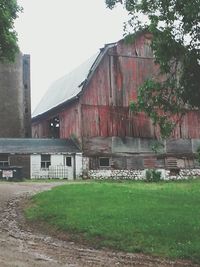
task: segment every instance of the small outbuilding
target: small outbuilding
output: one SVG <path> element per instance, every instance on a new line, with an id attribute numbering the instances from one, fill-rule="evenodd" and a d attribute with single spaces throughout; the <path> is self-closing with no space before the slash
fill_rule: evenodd
<path id="1" fill-rule="evenodd" d="M 20 170 L 20 178 L 29 178 L 33 179 L 40 178 L 63 178 L 71 180 L 81 177 L 82 173 L 82 154 L 79 148 L 76 144 L 72 139 L 44 139 L 36 138 L 38 139 L 26 138 L 0 138 L 0 178 L 9 178 L 10 180 L 15 177 L 14 170 Z"/>

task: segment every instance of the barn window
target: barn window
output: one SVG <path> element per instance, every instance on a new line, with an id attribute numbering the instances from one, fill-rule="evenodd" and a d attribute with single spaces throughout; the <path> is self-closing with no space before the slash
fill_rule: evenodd
<path id="1" fill-rule="evenodd" d="M 45 168 L 45 169 L 49 168 L 49 167 L 51 164 L 51 159 L 50 155 L 41 155 L 41 168 Z"/>
<path id="2" fill-rule="evenodd" d="M 99 166 L 102 167 L 109 167 L 110 166 L 110 162 L 108 157 L 100 157 L 99 160 Z"/>
<path id="3" fill-rule="evenodd" d="M 66 156 L 66 166 L 71 167 L 72 165 L 72 159 L 69 155 L 67 158 Z"/>
<path id="4" fill-rule="evenodd" d="M 2 155 L 4 154 L 0 155 L 0 167 L 9 166 L 9 159 L 8 155 Z"/>
<path id="5" fill-rule="evenodd" d="M 49 121 L 50 137 L 57 138 L 61 137 L 60 136 L 60 123 L 59 116 L 58 116 L 51 118 Z"/>

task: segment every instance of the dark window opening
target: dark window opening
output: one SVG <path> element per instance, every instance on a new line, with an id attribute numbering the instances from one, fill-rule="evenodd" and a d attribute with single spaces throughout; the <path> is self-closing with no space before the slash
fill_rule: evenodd
<path id="1" fill-rule="evenodd" d="M 59 138 L 60 136 L 60 121 L 58 116 L 56 116 L 49 120 L 50 136 L 50 137 L 55 138 Z"/>
<path id="2" fill-rule="evenodd" d="M 102 167 L 109 167 L 110 166 L 110 162 L 108 157 L 103 157 L 99 158 L 99 166 Z"/>
<path id="3" fill-rule="evenodd" d="M 51 164 L 51 159 L 50 155 L 41 155 L 41 168 L 48 169 Z"/>
<path id="4" fill-rule="evenodd" d="M 25 109 L 25 113 L 28 113 L 28 108 L 26 107 Z"/>
<path id="5" fill-rule="evenodd" d="M 70 157 L 66 157 L 66 166 L 67 166 L 71 167 L 72 165 L 72 158 Z"/>
<path id="6" fill-rule="evenodd" d="M 9 166 L 9 159 L 8 155 L 0 155 L 0 167 Z"/>
<path id="7" fill-rule="evenodd" d="M 28 89 L 28 85 L 26 83 L 24 86 L 25 89 Z"/>
<path id="8" fill-rule="evenodd" d="M 165 159 L 163 158 L 157 158 L 156 163 L 156 167 L 159 168 L 165 168 Z"/>

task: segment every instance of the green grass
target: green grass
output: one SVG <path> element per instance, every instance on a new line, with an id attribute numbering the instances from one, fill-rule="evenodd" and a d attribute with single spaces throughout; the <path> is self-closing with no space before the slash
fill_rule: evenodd
<path id="1" fill-rule="evenodd" d="M 27 218 L 32 221 L 44 222 L 54 226 L 57 229 L 71 233 L 78 233 L 82 239 L 99 247 L 108 247 L 114 249 L 130 252 L 142 252 L 148 254 L 172 258 L 182 258 L 200 262 L 200 180 L 193 180 L 193 181 L 158 183 L 132 182 L 117 183 L 101 182 L 102 183 L 95 182 L 79 184 L 72 184 L 56 187 L 49 191 L 35 195 L 32 199 L 32 203 L 29 208 L 25 211 Z"/>

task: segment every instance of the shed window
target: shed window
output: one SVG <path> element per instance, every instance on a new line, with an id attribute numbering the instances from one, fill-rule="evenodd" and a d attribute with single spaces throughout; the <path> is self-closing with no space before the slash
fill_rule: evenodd
<path id="1" fill-rule="evenodd" d="M 110 162 L 108 157 L 103 157 L 99 158 L 99 166 L 102 167 L 109 167 L 110 166 Z"/>
<path id="2" fill-rule="evenodd" d="M 49 168 L 49 167 L 51 164 L 51 159 L 50 155 L 41 155 L 41 168 Z"/>
<path id="3" fill-rule="evenodd" d="M 9 159 L 8 155 L 0 155 L 0 167 L 9 166 Z"/>
<path id="4" fill-rule="evenodd" d="M 66 166 L 71 167 L 72 165 L 72 159 L 69 155 L 69 157 L 66 157 Z"/>

